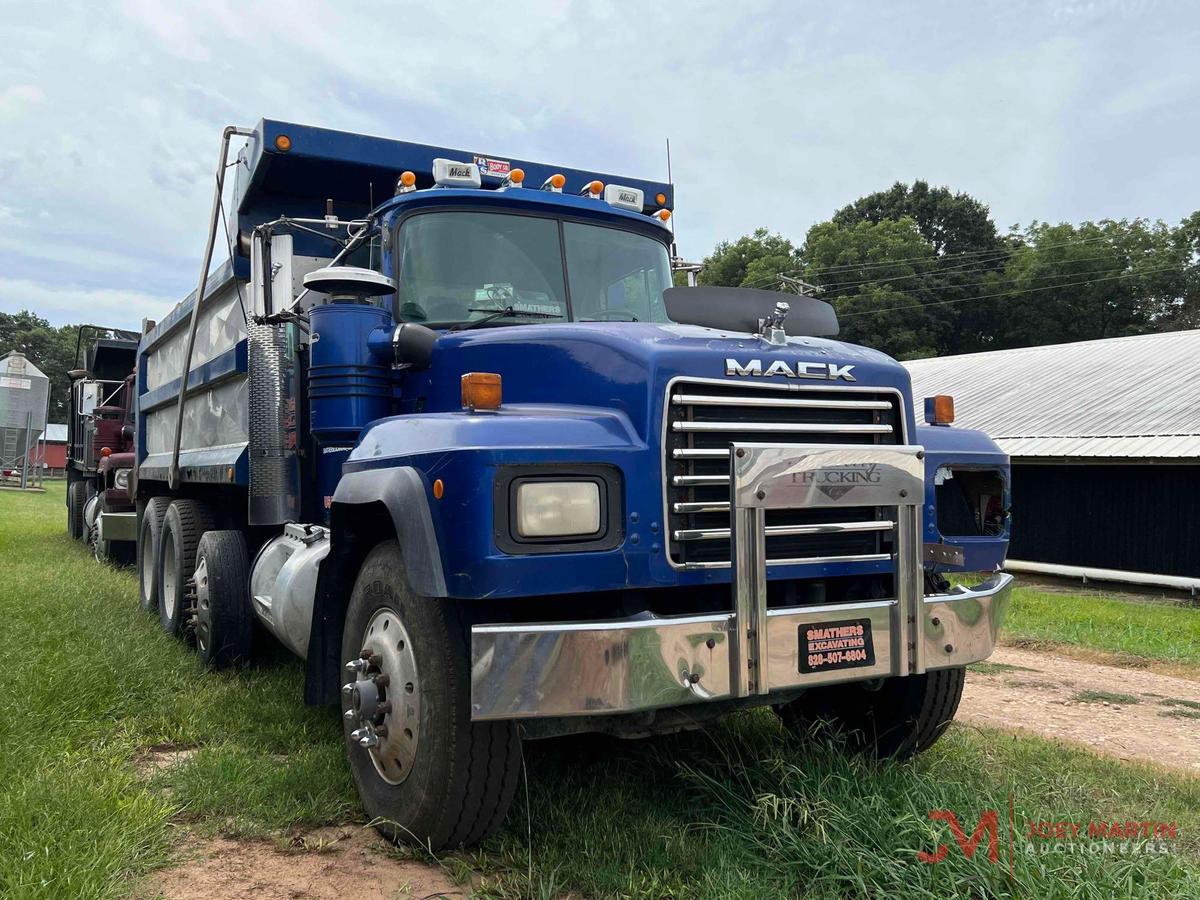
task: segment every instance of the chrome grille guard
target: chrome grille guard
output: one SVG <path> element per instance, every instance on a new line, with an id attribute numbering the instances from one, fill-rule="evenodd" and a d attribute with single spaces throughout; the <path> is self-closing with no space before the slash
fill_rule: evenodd
<path id="1" fill-rule="evenodd" d="M 921 512 L 924 500 L 924 450 L 921 446 L 835 445 L 769 445 L 734 442 L 730 456 L 731 516 L 734 608 L 731 658 L 733 695 L 767 694 L 784 664 L 789 667 L 785 683 L 794 684 L 793 654 L 771 654 L 765 547 L 765 512 L 769 509 L 836 508 L 840 506 L 895 507 L 895 516 L 887 522 L 895 531 L 894 599 L 853 605 L 861 611 L 888 609 L 890 620 L 884 633 L 891 637 L 887 655 L 896 662 L 886 667 L 899 675 L 925 672 L 921 643 L 914 634 L 923 595 Z M 883 668 L 883 658 L 877 658 L 875 668 Z"/>
<path id="2" fill-rule="evenodd" d="M 471 627 L 471 713 L 474 720 L 580 716 L 638 712 L 727 699 L 754 698 L 771 692 L 842 682 L 913 675 L 986 659 L 993 650 L 1009 599 L 1013 576 L 997 572 L 981 584 L 927 596 L 923 594 L 922 511 L 924 492 L 924 449 L 915 445 L 764 444 L 733 442 L 729 454 L 729 505 L 732 546 L 731 610 L 675 617 L 651 615 L 589 621 L 477 624 Z M 893 596 L 860 601 L 768 608 L 765 512 L 772 509 L 836 508 L 853 504 L 881 508 L 894 535 Z M 821 667 L 802 655 L 802 634 L 850 626 L 871 634 L 871 653 L 843 667 Z"/>

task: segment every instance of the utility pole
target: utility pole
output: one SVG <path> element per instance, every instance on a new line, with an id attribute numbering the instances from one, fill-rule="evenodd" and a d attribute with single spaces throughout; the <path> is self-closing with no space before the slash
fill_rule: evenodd
<path id="1" fill-rule="evenodd" d="M 776 277 L 779 281 L 782 287 L 798 295 L 814 295 L 823 291 L 821 286 L 814 285 L 797 278 L 778 273 Z"/>

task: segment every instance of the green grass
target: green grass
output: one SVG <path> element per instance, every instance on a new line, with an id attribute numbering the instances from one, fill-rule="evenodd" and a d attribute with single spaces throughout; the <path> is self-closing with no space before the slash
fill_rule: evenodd
<path id="1" fill-rule="evenodd" d="M 1140 703 L 1140 698 L 1130 694 L 1116 693 L 1100 690 L 1084 690 L 1074 694 L 1070 699 L 1076 702 L 1093 703 L 1104 703 L 1124 705 L 1131 705 Z"/>
<path id="2" fill-rule="evenodd" d="M 1159 661 L 1200 670 L 1200 607 L 1156 602 L 1141 602 L 1089 594 L 1070 594 L 1020 587 L 1018 581 L 1004 626 L 1006 642 L 1043 641 L 1075 646 L 1133 658 Z"/>
<path id="3" fill-rule="evenodd" d="M 526 744 L 528 807 L 523 787 L 503 832 L 485 848 L 442 859 L 452 870 L 475 872 L 484 896 L 724 897 L 803 896 L 810 897 L 1194 897 L 1200 895 L 1200 781 L 1002 732 L 956 726 L 930 753 L 906 764 L 877 764 L 843 754 L 833 739 L 799 740 L 783 731 L 768 711 L 741 713 L 704 732 L 629 743 L 593 737 Z M 168 862 L 183 827 L 237 834 L 276 834 L 290 828 L 362 820 L 342 757 L 336 711 L 305 708 L 301 702 L 302 667 L 279 652 L 249 672 L 213 675 L 137 609 L 133 574 L 99 566 L 64 535 L 60 486 L 43 497 L 0 492 L 0 898 L 119 897 L 134 891 L 138 876 Z M 1024 820 L 1152 819 L 1179 823 L 1179 851 L 1162 857 L 1083 854 L 1017 855 L 1011 881 L 1006 861 L 992 866 L 981 852 L 968 862 L 930 810 L 955 809 L 969 833 L 985 808 L 998 810 L 1005 854 L 1010 795 L 1020 835 Z M 138 757 L 155 744 L 196 749 L 185 761 L 150 776 L 138 772 Z M 949 842 L 948 858 L 935 865 L 920 864 L 914 854 Z"/>

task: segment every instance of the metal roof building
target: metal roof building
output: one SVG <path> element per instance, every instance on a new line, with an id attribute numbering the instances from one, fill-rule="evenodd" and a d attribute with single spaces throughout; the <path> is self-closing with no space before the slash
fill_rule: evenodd
<path id="1" fill-rule="evenodd" d="M 916 398 L 940 393 L 954 396 L 958 425 L 986 430 L 1010 456 L 1021 458 L 1061 458 L 1200 459 L 1200 330 L 1188 331 L 1025 348 L 907 362 Z"/>
<path id="2" fill-rule="evenodd" d="M 1184 331 L 908 361 L 919 422 L 923 397 L 945 393 L 955 397 L 956 426 L 985 430 L 1012 459 L 1012 559 L 1049 567 L 1118 571 L 1123 575 L 1156 575 L 1160 584 L 1200 578 L 1200 448 L 1200 330 Z"/>

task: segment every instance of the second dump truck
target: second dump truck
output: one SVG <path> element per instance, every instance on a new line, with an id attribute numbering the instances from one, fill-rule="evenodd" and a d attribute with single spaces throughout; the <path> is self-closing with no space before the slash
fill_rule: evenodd
<path id="1" fill-rule="evenodd" d="M 518 784 L 521 740 L 588 731 L 633 737 L 688 728 L 746 706 L 770 705 L 790 728 L 832 717 L 862 750 L 903 758 L 931 746 L 955 714 L 967 665 L 991 654 L 1007 603 L 1008 459 L 984 434 L 952 428 L 949 398 L 933 398 L 918 422 L 907 371 L 882 353 L 837 341 L 834 309 L 811 296 L 672 286 L 671 184 L 266 120 L 224 131 L 208 243 L 197 290 L 142 335 L 137 353 L 136 515 L 141 603 L 215 667 L 250 659 L 256 623 L 306 661 L 305 701 L 341 705 L 346 753 L 365 810 L 390 837 L 442 848 L 481 841 L 502 823 Z M 221 216 L 222 178 L 236 170 L 232 210 Z M 229 238 L 230 262 L 210 274 L 214 246 Z M 953 589 L 945 574 L 978 573 Z"/>

